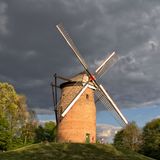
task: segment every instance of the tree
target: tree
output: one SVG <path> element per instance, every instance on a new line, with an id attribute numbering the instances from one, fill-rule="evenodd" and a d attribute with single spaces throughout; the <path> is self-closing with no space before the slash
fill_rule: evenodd
<path id="1" fill-rule="evenodd" d="M 114 146 L 118 148 L 121 148 L 125 145 L 123 139 L 124 135 L 124 131 L 122 128 L 121 130 L 117 132 L 114 138 Z"/>
<path id="2" fill-rule="evenodd" d="M 28 112 L 27 107 L 26 99 L 25 95 L 21 95 L 23 94 L 19 95 L 18 96 L 17 104 L 18 106 L 17 111 L 17 115 L 18 117 L 16 122 L 19 123 L 20 126 L 23 126 L 25 122 L 27 122 L 30 117 L 30 113 Z"/>
<path id="3" fill-rule="evenodd" d="M 35 131 L 37 124 L 36 123 L 28 122 L 22 126 L 21 129 L 22 133 L 21 134 L 21 138 L 23 142 L 23 144 L 31 143 L 34 142 L 35 135 Z"/>
<path id="4" fill-rule="evenodd" d="M 38 142 L 39 142 L 47 140 L 48 141 L 53 141 L 55 138 L 55 123 L 53 122 L 48 122 L 43 126 L 45 127 L 39 126 L 37 129 L 37 123 L 36 114 L 33 110 L 28 111 L 27 109 L 26 96 L 17 94 L 13 86 L 7 83 L 1 83 L 0 81 L 0 150 L 8 150 L 9 148 L 13 148 L 19 146 L 25 145 L 28 143 L 33 143 L 35 139 L 37 143 Z"/>
<path id="5" fill-rule="evenodd" d="M 160 117 L 159 119 L 155 119 L 150 122 L 149 122 L 144 126 L 142 135 L 143 139 L 143 144 L 141 150 L 141 151 L 144 155 L 152 157 L 157 159 L 160 160 Z"/>
<path id="6" fill-rule="evenodd" d="M 44 128 L 43 129 L 42 125 L 39 125 L 35 130 L 35 142 L 38 143 L 46 140 Z"/>
<path id="7" fill-rule="evenodd" d="M 121 148 L 128 149 L 134 151 L 138 151 L 142 142 L 141 139 L 141 132 L 140 130 L 135 123 L 136 122 L 133 122 L 129 124 L 123 129 L 118 132 L 117 133 L 115 136 L 114 140 L 114 144 L 117 148 Z"/>
<path id="8" fill-rule="evenodd" d="M 17 145 L 15 144 L 19 145 L 18 142 L 21 143 L 22 143 L 23 139 L 21 139 L 22 137 L 22 129 L 26 124 L 27 126 L 28 120 L 29 122 L 30 115 L 27 109 L 26 97 L 23 95 L 21 95 L 17 94 L 17 101 L 16 103 L 17 107 L 15 111 L 14 109 L 14 115 L 13 112 L 11 116 L 12 118 L 12 132 L 13 134 L 12 139 L 15 146 Z"/>
<path id="9" fill-rule="evenodd" d="M 21 127 L 27 122 L 29 115 L 28 110 L 27 112 L 26 97 L 23 95 L 21 95 L 17 94 L 13 86 L 7 83 L 0 83 L 0 122 L 1 122 L 0 126 L 1 130 L 1 135 L 0 140 L 3 144 L 5 142 L 6 149 L 8 149 L 9 144 L 12 144 L 12 140 L 13 141 L 19 137 L 20 137 L 21 133 Z M 2 150 L 2 147 L 1 148 Z"/>
<path id="10" fill-rule="evenodd" d="M 50 142 L 55 140 L 56 134 L 56 126 L 54 122 L 50 121 L 51 122 L 47 122 L 44 124 L 44 128 L 42 125 L 39 125 L 37 129 L 36 128 L 35 132 L 36 137 L 35 135 L 35 141 L 36 143 L 44 141 L 48 141 Z"/>
<path id="11" fill-rule="evenodd" d="M 47 122 L 46 121 L 44 128 L 45 131 L 48 136 L 47 139 L 49 141 L 54 141 L 56 137 L 56 126 L 55 122 L 51 121 Z"/>
<path id="12" fill-rule="evenodd" d="M 21 138 L 23 142 L 23 144 L 31 143 L 34 142 L 35 136 L 35 134 L 36 136 L 35 131 L 37 127 L 37 122 L 38 124 L 37 119 L 37 117 L 35 111 L 31 110 L 30 109 L 27 113 L 27 119 L 25 123 L 24 122 L 21 128 Z"/>
<path id="13" fill-rule="evenodd" d="M 11 138 L 11 131 L 10 133 L 9 128 L 8 121 L 4 118 L 0 118 L 0 150 L 3 150 L 1 151 L 6 150 L 10 147 L 11 143 L 11 140 L 10 142 Z"/>
<path id="14" fill-rule="evenodd" d="M 37 115 L 35 111 L 31 109 L 29 109 L 28 112 L 29 116 L 28 117 L 28 122 L 37 123 L 38 119 L 37 120 Z"/>
<path id="15" fill-rule="evenodd" d="M 5 149 L 6 151 L 8 148 L 8 147 L 12 140 L 13 134 L 14 136 L 13 129 L 13 123 L 16 121 L 12 118 L 16 116 L 16 114 L 15 110 L 17 110 L 17 103 L 18 97 L 12 85 L 10 85 L 7 83 L 0 83 L 0 120 L 1 136 L 0 140 L 1 146 L 1 150 Z"/>

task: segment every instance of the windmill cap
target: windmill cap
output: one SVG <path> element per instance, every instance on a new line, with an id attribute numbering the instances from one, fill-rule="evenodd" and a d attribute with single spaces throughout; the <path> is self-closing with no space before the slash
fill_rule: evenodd
<path id="1" fill-rule="evenodd" d="M 60 85 L 60 89 L 61 88 L 68 86 L 71 86 L 75 84 L 76 82 L 78 86 L 79 85 L 82 85 L 82 83 L 86 83 L 89 79 L 88 74 L 87 76 L 86 72 L 81 72 L 79 73 L 74 76 L 70 78 L 69 77 L 70 81 L 65 82 Z"/>
<path id="2" fill-rule="evenodd" d="M 85 82 L 88 81 L 88 74 L 87 76 L 86 72 L 81 72 L 70 78 L 71 81 L 81 82 Z"/>

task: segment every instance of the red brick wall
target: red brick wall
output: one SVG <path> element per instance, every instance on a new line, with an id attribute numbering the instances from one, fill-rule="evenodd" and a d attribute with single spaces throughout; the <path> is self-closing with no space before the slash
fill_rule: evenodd
<path id="1" fill-rule="evenodd" d="M 89 133 L 90 135 L 90 141 L 91 143 L 95 143 L 96 141 L 96 109 L 94 101 L 94 92 L 92 89 L 88 88 L 86 90 L 74 105 L 65 116 L 65 117 L 62 118 L 61 121 L 58 126 L 58 141 L 61 142 L 74 142 L 85 143 L 86 139 L 86 133 Z M 77 93 L 81 87 L 82 86 L 67 86 L 62 89 L 62 91 L 61 100 L 58 108 L 59 112 L 64 110 L 71 100 Z"/>

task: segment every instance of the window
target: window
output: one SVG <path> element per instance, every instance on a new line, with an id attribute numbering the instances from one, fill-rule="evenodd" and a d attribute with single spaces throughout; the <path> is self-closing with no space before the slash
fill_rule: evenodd
<path id="1" fill-rule="evenodd" d="M 89 95 L 87 93 L 86 95 L 86 99 L 89 99 Z"/>

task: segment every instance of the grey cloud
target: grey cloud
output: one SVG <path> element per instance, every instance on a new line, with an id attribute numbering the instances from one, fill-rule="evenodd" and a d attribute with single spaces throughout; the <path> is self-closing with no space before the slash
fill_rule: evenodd
<path id="1" fill-rule="evenodd" d="M 7 26 L 8 22 L 8 18 L 6 14 L 6 11 L 8 7 L 6 3 L 2 2 L 0 2 L 0 34 L 3 35 L 8 34 L 9 31 L 8 30 Z"/>
<path id="2" fill-rule="evenodd" d="M 160 3 L 158 0 L 150 1 L 139 0 L 135 1 L 121 0 L 91 0 L 80 1 L 58 0 L 13 0 L 0 1 L 0 33 L 6 31 L 10 34 L 4 34 L 0 38 L 0 80 L 10 82 L 15 85 L 17 91 L 26 94 L 28 98 L 29 106 L 33 107 L 46 108 L 52 106 L 52 100 L 51 96 L 50 83 L 55 72 L 68 77 L 82 71 L 83 69 L 72 53 L 72 52 L 56 29 L 55 25 L 62 21 L 66 29 L 74 40 L 82 55 L 93 71 L 101 60 L 106 57 L 106 54 L 115 50 L 120 57 L 120 59 L 100 80 L 108 89 L 112 96 L 121 107 L 138 107 L 142 104 L 151 104 L 150 101 L 157 103 L 158 96 L 160 93 L 160 76 L 159 72 L 160 62 L 159 47 L 160 41 L 160 23 L 159 19 L 160 13 Z"/>

